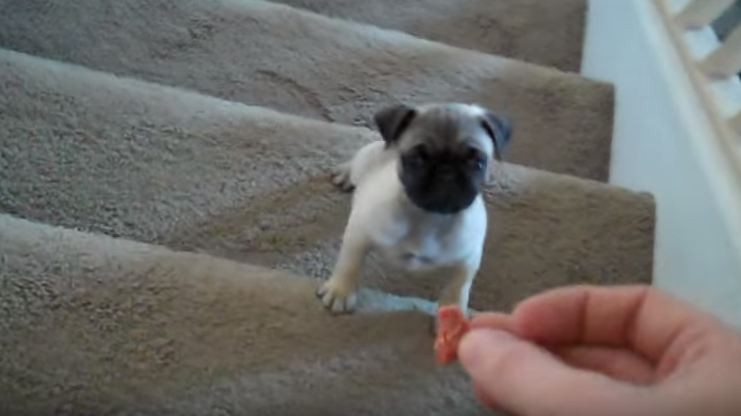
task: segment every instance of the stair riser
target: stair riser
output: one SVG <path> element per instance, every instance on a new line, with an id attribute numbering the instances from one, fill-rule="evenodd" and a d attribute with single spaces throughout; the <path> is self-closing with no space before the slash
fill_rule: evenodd
<path id="1" fill-rule="evenodd" d="M 324 18 L 277 4 L 255 1 L 135 0 L 102 4 L 97 0 L 50 3 L 43 0 L 29 0 L 12 13 L 0 13 L 0 46 L 115 73 L 195 90 L 226 99 L 263 106 L 318 119 L 371 127 L 373 112 L 395 102 L 461 101 L 478 103 L 511 116 L 516 128 L 508 159 L 514 163 L 600 180 L 607 180 L 612 127 L 613 91 L 608 85 L 524 63 L 433 43 L 400 33 Z"/>
<path id="2" fill-rule="evenodd" d="M 346 0 L 270 0 L 281 3 L 344 19 L 363 22 L 409 33 L 416 36 L 464 48 L 513 58 L 546 66 L 554 66 L 562 70 L 578 72 L 580 68 L 587 0 L 562 0 L 554 1 L 532 0 L 455 0 L 378 0 L 368 1 Z"/>

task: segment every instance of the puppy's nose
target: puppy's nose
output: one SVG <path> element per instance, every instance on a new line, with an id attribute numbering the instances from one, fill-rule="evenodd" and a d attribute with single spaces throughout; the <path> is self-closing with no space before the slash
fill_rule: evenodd
<path id="1" fill-rule="evenodd" d="M 456 175 L 456 171 L 454 167 L 450 165 L 439 165 L 437 168 L 437 172 L 440 178 L 447 179 L 451 179 Z"/>

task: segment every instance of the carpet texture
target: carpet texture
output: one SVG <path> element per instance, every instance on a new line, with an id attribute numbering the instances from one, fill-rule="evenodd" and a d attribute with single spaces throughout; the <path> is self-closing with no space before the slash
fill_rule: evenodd
<path id="1" fill-rule="evenodd" d="M 379 139 L 373 131 L 298 118 L 164 87 L 116 77 L 8 51 L 0 52 L 0 84 L 21 86 L 0 97 L 0 121 L 6 128 L 0 132 L 0 179 L 4 184 L 0 206 L 5 212 L 48 223 L 115 235 L 189 251 L 203 251 L 237 260 L 282 268 L 321 279 L 330 275 L 351 198 L 332 188 L 326 173 L 369 140 Z M 543 172 L 515 165 L 496 166 L 497 185 L 488 191 L 490 230 L 481 274 L 474 287 L 471 304 L 476 308 L 506 308 L 536 291 L 568 283 L 603 283 L 650 280 L 654 223 L 652 198 L 595 182 Z M 435 299 L 447 276 L 408 277 L 373 260 L 365 284 L 394 293 Z"/>
<path id="2" fill-rule="evenodd" d="M 580 67 L 587 4 L 586 0 L 418 0 L 378 0 L 368 1 L 346 0 L 270 0 L 339 18 L 374 24 L 380 27 L 402 31 L 420 37 L 460 47 L 513 58 L 546 66 L 553 66 L 565 71 L 578 72 Z"/>
<path id="3" fill-rule="evenodd" d="M 613 117 L 613 92 L 611 86 L 542 67 L 435 43 L 398 32 L 331 19 L 270 2 L 239 0 L 130 0 L 117 2 L 25 0 L 0 0 L 0 47 L 88 66 L 96 69 L 198 91 L 223 98 L 328 121 L 368 126 L 375 110 L 395 102 L 463 101 L 479 103 L 510 116 L 516 128 L 509 159 L 513 162 L 555 172 L 602 180 L 607 179 Z"/>
<path id="4" fill-rule="evenodd" d="M 325 311 L 313 291 L 331 273 L 351 199 L 331 186 L 328 172 L 366 143 L 380 139 L 370 123 L 376 110 L 398 102 L 462 101 L 478 103 L 509 115 L 514 125 L 513 144 L 505 162 L 494 164 L 495 184 L 485 191 L 489 222 L 483 265 L 472 291 L 472 308 L 506 311 L 523 298 L 545 289 L 568 284 L 651 283 L 655 207 L 652 196 L 607 185 L 614 108 L 612 86 L 569 73 L 579 67 L 586 0 L 371 0 L 262 1 L 240 0 L 0 0 L 0 415 L 416 415 L 491 414 L 476 402 L 470 382 L 457 364 L 442 368 L 434 364 L 430 326 L 445 275 L 409 276 L 374 257 L 368 260 L 356 315 L 336 317 Z"/>
<path id="5" fill-rule="evenodd" d="M 368 293 L 360 298 L 362 309 L 355 316 L 332 318 L 315 299 L 310 281 L 283 273 L 195 254 L 178 253 L 144 244 L 52 228 L 0 215 L 0 251 L 3 255 L 0 270 L 0 414 L 7 415 L 331 415 L 405 414 L 414 415 L 488 414 L 475 403 L 468 380 L 456 365 L 440 369 L 434 362 L 428 316 L 421 311 L 432 309 L 423 302 Z"/>

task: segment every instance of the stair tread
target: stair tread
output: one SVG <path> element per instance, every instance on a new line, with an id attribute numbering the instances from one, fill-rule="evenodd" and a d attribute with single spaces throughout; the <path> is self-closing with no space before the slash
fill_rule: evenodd
<path id="1" fill-rule="evenodd" d="M 567 71 L 578 72 L 580 68 L 587 4 L 587 0 L 564 0 L 554 1 L 532 0 L 389 0 L 358 1 L 354 0 L 270 0 L 334 17 L 359 21 L 406 32 L 416 36 L 460 47 L 513 58 L 546 66 L 552 66 Z"/>
<path id="2" fill-rule="evenodd" d="M 6 87 L 0 99 L 0 184 L 0 211 L 47 223 L 99 232 L 286 269 L 318 277 L 326 277 L 335 255 L 351 198 L 331 188 L 326 173 L 331 167 L 351 156 L 362 144 L 379 138 L 370 130 L 292 116 L 159 85 L 124 78 L 9 51 L 0 51 L 0 84 Z M 498 165 L 498 185 L 488 192 L 490 227 L 483 267 L 472 292 L 472 306 L 479 309 L 504 308 L 539 290 L 570 283 L 617 283 L 650 281 L 652 261 L 654 210 L 652 197 L 597 182 L 514 165 Z M 370 271 L 363 284 L 389 292 L 434 299 L 444 276 L 427 279 L 384 278 L 385 269 Z"/>
<path id="3" fill-rule="evenodd" d="M 45 0 L 0 0 L 0 46 L 54 59 L 80 64 L 96 69 L 195 90 L 226 99 L 262 106 L 328 121 L 367 126 L 375 110 L 394 102 L 465 101 L 479 103 L 510 115 L 517 129 L 509 157 L 513 162 L 547 170 L 601 180 L 607 179 L 613 116 L 613 91 L 610 85 L 551 69 L 424 40 L 403 33 L 330 18 L 275 3 L 243 0 L 180 0 L 134 0 L 101 4 L 96 0 L 51 3 Z"/>
<path id="4" fill-rule="evenodd" d="M 193 253 L 174 252 L 161 247 L 51 227 L 0 214 L 0 244 L 4 259 L 0 274 L 0 330 L 3 335 L 0 344 L 0 400 L 5 414 L 136 414 L 140 415 L 267 414 L 393 414 L 402 410 L 411 415 L 484 414 L 474 398 L 466 377 L 457 366 L 438 368 L 434 361 L 429 315 L 415 310 L 419 301 L 366 296 L 363 310 L 350 317 L 333 317 L 317 303 L 310 280 L 276 271 Z"/>

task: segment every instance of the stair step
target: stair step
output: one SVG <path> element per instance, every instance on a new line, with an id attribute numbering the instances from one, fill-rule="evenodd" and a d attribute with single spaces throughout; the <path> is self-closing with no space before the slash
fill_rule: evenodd
<path id="1" fill-rule="evenodd" d="M 327 177 L 328 169 L 350 157 L 360 146 L 379 137 L 370 130 L 301 118 L 159 85 L 128 79 L 9 51 L 0 51 L 0 85 L 4 85 L 0 108 L 0 211 L 47 223 L 109 234 L 184 250 L 201 251 L 262 265 L 279 267 L 318 277 L 326 277 L 333 262 L 351 198 L 333 189 Z M 650 281 L 652 264 L 654 209 L 652 197 L 600 183 L 514 165 L 499 165 L 498 184 L 488 195 L 490 227 L 483 267 L 473 291 L 472 306 L 479 309 L 504 308 L 537 291 L 569 283 L 617 283 Z M 446 276 L 426 279 L 384 278 L 390 271 L 370 269 L 364 285 L 395 293 L 434 299 Z"/>
<path id="2" fill-rule="evenodd" d="M 456 365 L 440 369 L 434 362 L 429 315 L 414 310 L 421 301 L 361 295 L 363 310 L 350 317 L 333 317 L 316 302 L 311 281 L 280 272 L 191 253 L 174 252 L 161 247 L 51 227 L 0 215 L 0 246 L 4 260 L 0 269 L 0 386 L 0 401 L 3 414 L 83 414 L 194 415 L 215 414 L 280 415 L 323 414 L 412 415 L 485 414 L 474 398 L 467 378 Z"/>
<path id="3" fill-rule="evenodd" d="M 578 72 L 580 68 L 587 6 L 587 0 L 562 0 L 554 1 L 532 0 L 384 0 L 363 1 L 350 0 L 270 0 L 334 17 L 369 23 L 385 28 L 398 30 L 424 38 L 486 53 L 501 55 L 546 66 L 553 66 L 565 71 Z"/>
<path id="4" fill-rule="evenodd" d="M 394 102 L 462 101 L 479 103 L 510 115 L 517 127 L 508 160 L 537 168 L 600 180 L 607 179 L 613 116 L 613 88 L 609 85 L 551 69 L 424 40 L 399 32 L 333 19 L 275 3 L 243 0 L 133 0 L 101 3 L 97 0 L 82 0 L 51 3 L 45 0 L 0 0 L 0 46 L 118 74 L 200 91 L 218 97 L 328 121 L 368 126 L 375 110 Z"/>

